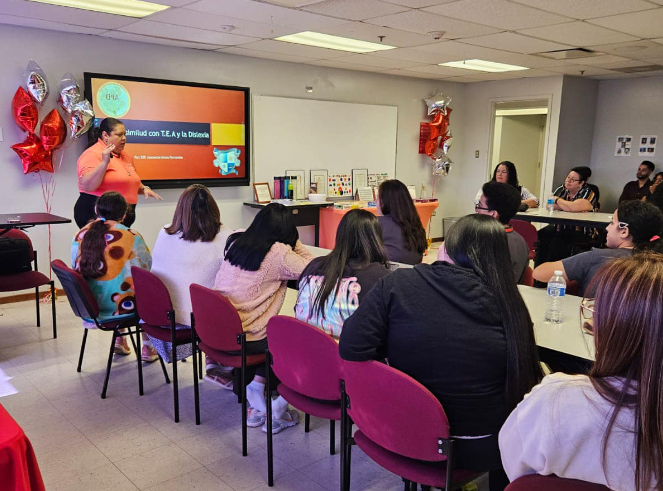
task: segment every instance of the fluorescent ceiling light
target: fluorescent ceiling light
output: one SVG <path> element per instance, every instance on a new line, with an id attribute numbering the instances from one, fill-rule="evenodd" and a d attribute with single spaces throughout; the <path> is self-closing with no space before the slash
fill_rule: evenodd
<path id="1" fill-rule="evenodd" d="M 499 72 L 516 71 L 527 70 L 530 68 L 513 65 L 499 63 L 476 59 L 472 59 L 470 60 L 466 60 L 442 63 L 438 64 L 441 66 L 445 66 L 464 69 L 488 72 Z"/>
<path id="2" fill-rule="evenodd" d="M 170 6 L 138 0 L 28 0 L 35 2 L 67 7 L 79 9 L 131 17 L 141 18 L 166 9 Z"/>
<path id="3" fill-rule="evenodd" d="M 374 43 L 348 38 L 308 31 L 298 33 L 275 38 L 275 40 L 299 44 L 357 53 L 367 53 L 376 51 L 393 49 L 396 47 L 383 44 Z"/>

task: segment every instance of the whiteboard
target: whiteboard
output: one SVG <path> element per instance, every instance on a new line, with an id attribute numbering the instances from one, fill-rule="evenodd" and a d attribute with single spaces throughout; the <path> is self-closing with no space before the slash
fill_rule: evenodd
<path id="1" fill-rule="evenodd" d="M 310 170 L 327 169 L 329 177 L 335 174 L 351 174 L 352 169 L 368 169 L 368 173 L 388 173 L 390 178 L 395 178 L 397 123 L 397 107 L 253 95 L 253 140 L 254 182 L 269 182 L 273 192 L 273 176 L 284 176 L 286 170 L 304 170 L 307 191 L 310 185 Z"/>

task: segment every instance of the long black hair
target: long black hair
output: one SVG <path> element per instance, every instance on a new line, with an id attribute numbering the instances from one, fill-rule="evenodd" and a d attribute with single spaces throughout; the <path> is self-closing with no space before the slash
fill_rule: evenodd
<path id="1" fill-rule="evenodd" d="M 521 187 L 519 183 L 517 172 L 515 165 L 510 161 L 502 161 L 495 167 L 491 181 L 496 181 L 496 175 L 498 168 L 502 165 L 506 167 L 508 172 L 508 176 L 507 183 L 516 188 L 520 191 Z"/>
<path id="2" fill-rule="evenodd" d="M 319 272 L 322 276 L 323 280 L 312 303 L 311 313 L 315 312 L 324 314 L 324 306 L 332 291 L 335 296 L 341 285 L 340 280 L 347 265 L 351 260 L 355 269 L 362 269 L 373 263 L 379 263 L 387 267 L 389 263 L 383 242 L 381 226 L 376 216 L 365 210 L 355 209 L 349 211 L 342 219 L 337 230 L 335 246 L 331 253 L 323 258 L 320 264 Z"/>
<path id="3" fill-rule="evenodd" d="M 543 377 L 533 331 L 533 325 L 527 308 L 514 282 L 507 237 L 503 226 L 489 215 L 471 214 L 462 218 L 451 227 L 445 240 L 445 246 L 448 256 L 458 265 L 473 270 L 493 294 L 501 315 L 507 346 L 507 376 L 506 380 L 507 404 L 510 412 Z"/>
<path id="4" fill-rule="evenodd" d="M 95 207 L 98 218 L 92 222 L 89 228 L 85 233 L 79 247 L 80 253 L 80 258 L 78 264 L 79 273 L 86 279 L 95 279 L 104 276 L 105 272 L 105 266 L 104 256 L 107 245 L 106 236 L 111 227 L 105 220 L 113 220 L 120 224 L 127 210 L 127 204 L 125 198 L 118 192 L 111 191 L 103 194 L 97 199 Z"/>
<path id="5" fill-rule="evenodd" d="M 102 120 L 99 126 L 93 126 L 90 130 L 89 142 L 88 146 L 91 146 L 97 143 L 97 142 L 102 136 L 105 131 L 109 136 L 116 126 L 120 125 L 124 125 L 121 121 L 115 118 L 109 117 Z"/>
<path id="6" fill-rule="evenodd" d="M 651 203 L 637 200 L 628 200 L 620 202 L 617 212 L 617 217 L 619 221 L 628 224 L 628 230 L 634 247 L 633 252 L 636 253 L 646 251 L 651 251 L 663 253 L 663 240 L 661 237 L 663 234 L 663 214 L 660 209 Z"/>
<path id="7" fill-rule="evenodd" d="M 265 257 L 273 245 L 277 242 L 289 245 L 294 249 L 299 237 L 292 214 L 284 205 L 277 203 L 270 203 L 258 212 L 253 221 L 246 231 L 231 234 L 226 242 L 225 253 L 225 259 L 232 265 L 247 271 L 257 271 Z"/>
<path id="8" fill-rule="evenodd" d="M 401 181 L 394 179 L 382 181 L 378 189 L 378 197 L 382 215 L 389 216 L 399 225 L 403 236 L 405 249 L 422 254 L 426 251 L 427 245 L 426 233 L 420 219 L 415 207 L 411 196 L 406 186 Z"/>

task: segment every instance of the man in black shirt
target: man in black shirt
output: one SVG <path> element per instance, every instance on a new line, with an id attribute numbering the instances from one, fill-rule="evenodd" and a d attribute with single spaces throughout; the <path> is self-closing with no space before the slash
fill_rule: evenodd
<path id="1" fill-rule="evenodd" d="M 644 197 L 647 197 L 651 194 L 650 189 L 652 182 L 649 178 L 656 166 L 650 161 L 645 160 L 640 164 L 636 174 L 637 180 L 628 182 L 624 187 L 618 202 L 621 202 L 627 200 L 640 200 Z"/>

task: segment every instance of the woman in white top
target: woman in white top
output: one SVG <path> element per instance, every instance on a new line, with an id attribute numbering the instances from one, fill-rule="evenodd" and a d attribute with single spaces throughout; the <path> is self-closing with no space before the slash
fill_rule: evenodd
<path id="1" fill-rule="evenodd" d="M 153 252 L 153 262 L 151 271 L 159 277 L 168 288 L 176 315 L 176 322 L 185 326 L 190 326 L 191 302 L 189 288 L 193 282 L 210 288 L 214 286 L 215 277 L 224 259 L 224 250 L 227 238 L 233 232 L 223 226 L 220 219 L 220 211 L 208 188 L 199 184 L 190 185 L 183 193 L 178 200 L 172 223 L 160 230 Z M 208 378 L 226 388 L 231 388 L 231 381 L 227 379 L 216 381 L 226 372 L 214 363 L 207 363 Z M 170 343 L 153 339 L 154 346 L 165 360 L 170 360 Z M 191 344 L 177 347 L 178 359 L 191 355 Z"/>
<path id="2" fill-rule="evenodd" d="M 644 253 L 608 262 L 595 277 L 596 297 L 594 304 L 587 299 L 583 299 L 582 314 L 587 319 L 592 318 L 596 359 L 589 375 L 551 374 L 532 390 L 510 415 L 500 432 L 499 441 L 504 469 L 511 480 L 527 474 L 556 475 L 604 485 L 615 491 L 663 491 L 663 317 L 661 310 L 663 295 L 663 254 Z"/>
<path id="3" fill-rule="evenodd" d="M 516 167 L 511 161 L 503 161 L 496 166 L 491 181 L 495 181 L 509 184 L 515 187 L 521 193 L 521 203 L 525 204 L 530 208 L 537 208 L 539 205 L 539 199 L 531 193 L 528 189 L 523 186 L 519 185 Z M 482 192 L 481 188 L 475 197 L 475 202 L 480 200 Z"/>

